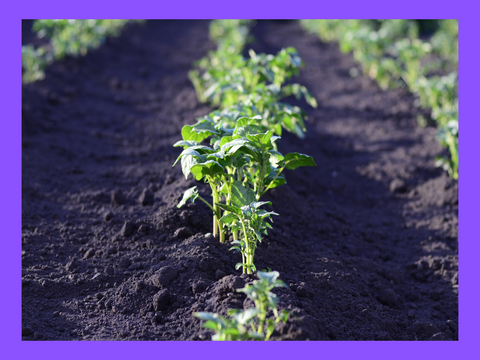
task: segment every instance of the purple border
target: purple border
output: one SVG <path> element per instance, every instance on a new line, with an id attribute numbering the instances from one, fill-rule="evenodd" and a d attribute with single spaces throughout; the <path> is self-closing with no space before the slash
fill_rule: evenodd
<path id="1" fill-rule="evenodd" d="M 355 359 L 452 358 L 465 359 L 478 352 L 474 342 L 479 318 L 477 280 L 478 269 L 475 265 L 478 237 L 474 224 L 478 217 L 475 206 L 478 200 L 476 168 L 468 165 L 478 162 L 474 146 L 476 138 L 475 133 L 480 127 L 473 105 L 478 101 L 477 88 L 479 77 L 477 69 L 478 56 L 478 11 L 465 0 L 455 2 L 442 0 L 415 1 L 406 0 L 386 6 L 384 0 L 365 1 L 347 0 L 326 4 L 314 0 L 295 2 L 281 0 L 264 2 L 248 0 L 233 3 L 227 7 L 225 0 L 189 1 L 170 3 L 148 0 L 137 0 L 134 8 L 128 8 L 131 2 L 109 0 L 104 2 L 85 0 L 81 4 L 58 0 L 38 1 L 26 0 L 14 4 L 3 5 L 3 18 L 0 25 L 4 39 L 1 61 L 4 72 L 0 98 L 5 109 L 0 122 L 2 168 L 0 217 L 2 224 L 2 245 L 7 249 L 0 262 L 1 274 L 9 274 L 2 287 L 1 307 L 3 311 L 0 338 L 3 345 L 2 352 L 9 359 L 57 359 L 114 358 L 119 359 L 157 357 L 188 358 L 218 358 L 239 359 L 251 353 L 255 358 L 292 358 L 300 356 L 329 357 L 340 359 Z M 461 153 L 462 157 L 460 203 L 460 256 L 461 262 L 460 321 L 460 340 L 456 342 L 319 342 L 257 343 L 141 342 L 21 342 L 21 287 L 20 283 L 21 253 L 21 76 L 20 67 L 21 19 L 44 18 L 146 18 L 191 18 L 360 18 L 456 18 L 460 20 L 461 36 L 461 51 L 460 87 L 462 127 Z"/>

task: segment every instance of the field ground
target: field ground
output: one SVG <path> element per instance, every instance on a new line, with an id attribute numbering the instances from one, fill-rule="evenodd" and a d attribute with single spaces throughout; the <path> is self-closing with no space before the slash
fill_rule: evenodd
<path id="1" fill-rule="evenodd" d="M 180 139 L 180 128 L 213 110 L 198 102 L 187 75 L 193 63 L 215 46 L 208 38 L 208 21 L 150 21 L 143 25 L 129 25 L 119 39 L 109 39 L 104 46 L 84 57 L 55 63 L 47 69 L 46 80 L 22 87 L 23 130 L 22 137 L 22 336 L 24 340 L 203 340 L 211 336 L 191 314 L 196 311 L 226 312 L 228 308 L 250 306 L 243 296 L 233 291 L 254 278 L 233 269 L 240 255 L 206 234 L 211 230 L 211 215 L 201 201 L 181 209 L 175 208 L 185 189 L 196 184 L 193 179 L 185 180 L 179 166 L 171 168 L 180 150 L 171 146 Z M 434 127 L 418 128 L 416 116 L 424 113 L 414 106 L 414 97 L 403 89 L 384 92 L 369 78 L 350 76 L 350 69 L 356 66 L 351 56 L 341 54 L 335 44 L 322 44 L 315 36 L 306 35 L 294 21 L 261 21 L 251 30 L 257 41 L 250 45 L 258 52 L 274 53 L 284 47 L 295 46 L 306 65 L 297 81 L 308 87 L 320 103 L 316 111 L 299 102 L 309 115 L 305 140 L 283 133 L 280 152 L 295 151 L 313 156 L 318 166 L 286 173 L 288 184 L 267 194 L 279 215 L 272 230 L 256 251 L 256 268 L 277 270 L 290 289 L 277 289 L 281 307 L 291 310 L 295 317 L 276 331 L 273 340 L 458 340 L 458 185 L 441 170 L 434 167 L 434 158 L 443 151 L 435 138 Z M 206 186 L 199 184 L 201 193 L 208 197 Z"/>

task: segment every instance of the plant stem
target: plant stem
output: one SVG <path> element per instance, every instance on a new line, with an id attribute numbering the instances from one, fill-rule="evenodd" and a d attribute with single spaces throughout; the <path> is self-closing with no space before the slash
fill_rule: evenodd
<path id="1" fill-rule="evenodd" d="M 263 311 L 263 305 L 262 307 L 261 314 L 259 314 L 260 321 L 257 332 L 263 334 L 263 328 L 265 320 L 265 315 Z"/>
<path id="2" fill-rule="evenodd" d="M 220 230 L 219 223 L 218 225 L 219 221 L 217 219 L 217 215 L 216 215 L 218 211 L 217 207 L 214 202 L 214 206 L 213 207 L 204 199 L 200 196 L 198 195 L 197 197 L 202 201 L 211 209 L 214 214 L 213 219 L 213 236 L 216 237 L 217 231 L 217 225 Z"/>
<path id="3" fill-rule="evenodd" d="M 220 228 L 218 220 L 219 208 L 217 204 L 219 201 L 218 193 L 216 189 L 216 185 L 209 179 L 210 186 L 211 186 L 213 202 L 213 213 L 214 211 L 213 218 L 213 236 L 216 237 L 219 232 L 220 234 Z M 218 233 L 217 231 L 218 228 Z"/>
<path id="4" fill-rule="evenodd" d="M 227 194 L 228 192 L 227 199 L 227 205 L 231 206 L 232 193 L 232 189 L 231 191 L 233 180 L 234 182 L 234 175 L 235 169 L 232 170 L 234 171 L 230 174 L 230 170 L 229 173 L 229 175 L 233 175 L 230 177 L 232 178 L 227 179 L 226 183 L 227 187 Z M 233 232 L 232 230 L 233 239 L 234 241 L 238 239 L 238 235 L 236 230 L 234 230 Z"/>
<path id="5" fill-rule="evenodd" d="M 225 232 L 224 227 L 220 220 L 221 216 L 221 208 L 215 204 L 221 203 L 220 202 L 220 198 L 218 190 L 216 186 L 215 187 L 213 193 L 216 210 L 214 217 L 215 220 L 218 228 L 218 232 L 220 237 L 220 241 L 222 244 L 225 240 Z"/>
<path id="6" fill-rule="evenodd" d="M 264 179 L 265 175 L 265 162 L 266 162 L 264 149 L 262 147 L 261 165 L 259 173 L 257 191 L 257 196 L 256 194 L 257 201 L 259 201 L 261 196 L 262 194 L 263 196 Z"/>
<path id="7" fill-rule="evenodd" d="M 217 237 L 217 228 L 216 215 L 214 210 L 213 223 L 213 236 L 216 237 Z"/>
<path id="8" fill-rule="evenodd" d="M 220 238 L 220 242 L 223 243 L 225 242 L 225 230 L 222 223 L 221 224 L 220 217 L 221 217 L 220 212 L 220 208 L 218 208 L 217 221 L 219 230 Z"/>
<path id="9" fill-rule="evenodd" d="M 231 186 L 232 188 L 232 183 L 234 180 L 234 174 L 235 170 L 234 168 L 232 174 L 231 172 L 227 170 L 231 178 L 229 176 L 226 181 L 227 191 L 227 197 L 226 201 L 229 206 L 231 205 L 232 193 Z M 237 240 L 237 233 L 236 231 L 232 231 L 233 239 L 234 241 Z"/>
<path id="10" fill-rule="evenodd" d="M 198 195 L 197 197 L 202 201 L 214 212 L 215 212 L 215 209 L 204 199 L 200 196 Z"/>
<path id="11" fill-rule="evenodd" d="M 243 273 L 245 273 L 245 256 L 243 252 L 241 252 L 242 257 L 242 261 L 243 267 L 242 265 Z"/>
<path id="12" fill-rule="evenodd" d="M 251 274 L 251 268 L 249 262 L 249 247 L 248 236 L 246 228 L 243 220 L 240 217 L 240 222 L 241 222 L 244 234 L 245 248 L 246 246 L 245 252 L 246 258 L 244 264 L 245 265 L 244 268 L 247 267 L 247 273 L 250 274 Z"/>

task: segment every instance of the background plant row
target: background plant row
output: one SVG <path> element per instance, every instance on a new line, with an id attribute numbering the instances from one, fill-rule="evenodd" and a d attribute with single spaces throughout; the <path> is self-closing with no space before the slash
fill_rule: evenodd
<path id="1" fill-rule="evenodd" d="M 44 71 L 48 64 L 55 60 L 60 59 L 68 55 L 72 56 L 85 55 L 89 49 L 93 49 L 99 47 L 105 40 L 109 36 L 118 36 L 121 30 L 129 20 L 96 20 L 90 19 L 86 20 L 62 19 L 60 20 L 48 19 L 46 20 L 36 20 L 33 25 L 33 30 L 39 38 L 43 38 L 48 40 L 47 44 L 36 48 L 31 45 L 22 46 L 22 82 L 27 83 L 43 79 L 45 75 Z"/>
<path id="2" fill-rule="evenodd" d="M 319 36 L 321 40 L 328 42 L 337 41 L 342 52 L 353 52 L 354 57 L 362 66 L 364 73 L 377 81 L 382 89 L 394 88 L 400 86 L 407 86 L 410 91 L 416 95 L 418 104 L 422 107 L 431 110 L 431 116 L 439 127 L 438 136 L 442 144 L 447 147 L 450 157 L 438 157 L 435 165 L 444 167 L 454 179 L 458 179 L 458 20 L 425 21 L 405 20 L 300 20 L 301 25 L 304 29 Z M 419 125 L 425 125 L 425 119 L 418 117 Z M 428 40 L 421 39 L 429 36 Z M 353 69 L 352 76 L 356 75 Z"/>

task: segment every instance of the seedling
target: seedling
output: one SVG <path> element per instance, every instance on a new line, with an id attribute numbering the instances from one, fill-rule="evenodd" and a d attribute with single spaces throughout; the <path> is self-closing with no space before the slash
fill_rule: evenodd
<path id="1" fill-rule="evenodd" d="M 258 116 L 238 119 L 234 130 L 223 128 L 221 120 L 216 125 L 212 119 L 202 119 L 195 126 L 186 125 L 182 130 L 183 140 L 178 142 L 173 146 L 182 146 L 184 149 L 177 159 L 174 165 L 181 159 L 182 171 L 187 179 L 190 173 L 198 180 L 203 180 L 210 185 L 212 192 L 212 203 L 210 204 L 198 195 L 194 188 L 188 189 L 177 207 L 183 206 L 188 199 L 194 200 L 198 198 L 207 203 L 213 213 L 213 234 L 220 237 L 222 243 L 225 239 L 225 231 L 223 223 L 218 220 L 222 217 L 220 205 L 223 196 L 225 205 L 240 208 L 258 200 L 270 189 L 287 183 L 282 173 L 285 168 L 292 170 L 300 166 L 316 166 L 315 162 L 310 156 L 297 153 L 289 153 L 284 156 L 275 149 L 275 142 L 280 138 L 273 135 L 271 130 L 263 132 L 263 128 L 254 123 L 262 118 Z M 211 136 L 210 146 L 199 144 L 204 140 Z M 237 241 L 237 233 L 235 228 L 232 235 Z"/>
<path id="2" fill-rule="evenodd" d="M 194 313 L 194 316 L 207 322 L 202 327 L 213 330 L 217 333 L 211 339 L 217 341 L 250 340 L 269 340 L 274 331 L 276 323 L 288 321 L 289 312 L 285 310 L 279 312 L 277 308 L 278 298 L 271 290 L 277 287 L 288 287 L 285 283 L 278 279 L 279 275 L 278 271 L 268 272 L 257 271 L 257 275 L 260 280 L 255 280 L 252 285 L 246 285 L 245 287 L 236 291 L 245 293 L 255 304 L 255 308 L 251 308 L 246 310 L 232 309 L 228 310 L 228 317 L 205 312 L 200 312 Z"/>
<path id="3" fill-rule="evenodd" d="M 257 246 L 257 242 L 261 242 L 263 234 L 268 235 L 267 230 L 272 228 L 270 224 L 265 220 L 270 219 L 271 215 L 279 215 L 274 212 L 268 212 L 259 208 L 266 204 L 272 206 L 271 202 L 254 202 L 240 208 L 234 206 L 230 206 L 222 204 L 217 205 L 228 212 L 219 220 L 228 226 L 228 228 L 234 231 L 240 231 L 243 235 L 240 240 L 235 240 L 230 250 L 236 250 L 240 252 L 242 256 L 242 263 L 236 263 L 236 269 L 242 267 L 244 273 L 250 274 L 257 269 L 253 263 L 255 251 Z"/>

